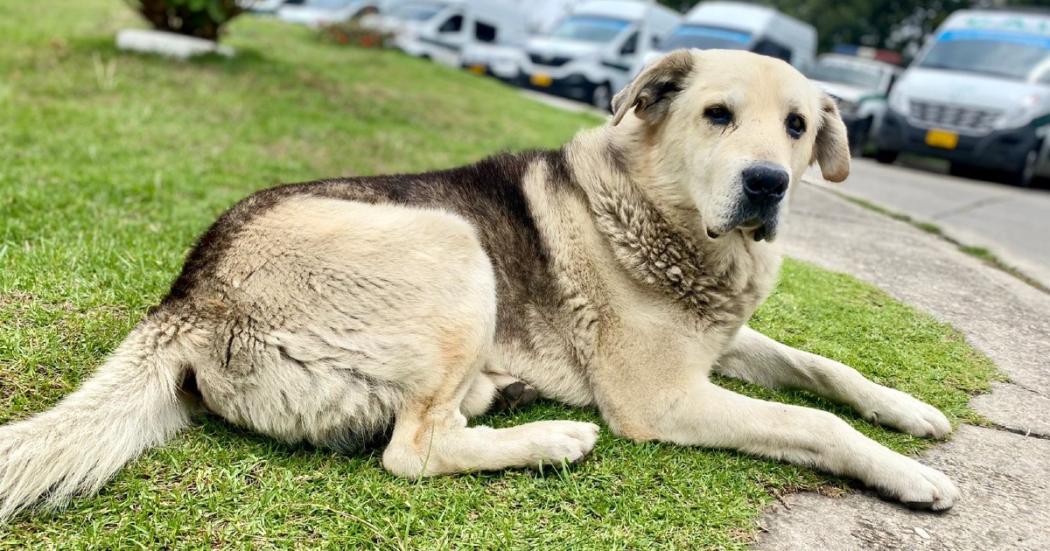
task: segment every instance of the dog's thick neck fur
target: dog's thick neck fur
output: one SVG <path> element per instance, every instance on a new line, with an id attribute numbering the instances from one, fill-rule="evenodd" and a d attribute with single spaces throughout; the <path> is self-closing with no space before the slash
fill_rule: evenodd
<path id="1" fill-rule="evenodd" d="M 605 127 L 581 133 L 565 149 L 575 170 L 573 176 L 585 194 L 597 228 L 604 235 L 618 262 L 638 282 L 658 289 L 711 324 L 732 326 L 742 322 L 767 293 L 775 276 L 779 255 L 771 244 L 753 242 L 738 232 L 715 239 L 707 237 L 699 212 L 668 200 L 654 174 L 650 150 L 636 132 L 640 126 Z M 741 273 L 757 274 L 753 277 L 739 277 Z"/>

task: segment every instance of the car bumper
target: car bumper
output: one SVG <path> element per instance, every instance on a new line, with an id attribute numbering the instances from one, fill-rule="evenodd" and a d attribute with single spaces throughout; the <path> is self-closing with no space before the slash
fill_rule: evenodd
<path id="1" fill-rule="evenodd" d="M 1025 157 L 1035 146 L 1038 139 L 1034 127 L 1030 126 L 995 131 L 979 136 L 960 134 L 957 146 L 952 149 L 933 147 L 926 143 L 927 132 L 933 127 L 919 126 L 912 123 L 899 113 L 889 110 L 885 115 L 878 133 L 878 148 L 884 150 L 910 153 L 942 159 L 972 166 L 996 170 L 1016 170 L 1023 165 Z"/>
<path id="2" fill-rule="evenodd" d="M 535 84 L 530 75 L 524 75 L 525 85 L 530 89 L 542 91 L 547 93 L 582 101 L 589 102 L 597 85 L 581 74 L 574 73 L 562 78 L 552 78 L 549 86 L 540 86 Z"/>
<path id="3" fill-rule="evenodd" d="M 520 79 L 520 72 L 503 69 L 498 68 L 490 64 L 478 62 L 476 63 L 465 63 L 461 64 L 463 69 L 475 74 L 489 76 L 508 83 L 517 83 Z"/>

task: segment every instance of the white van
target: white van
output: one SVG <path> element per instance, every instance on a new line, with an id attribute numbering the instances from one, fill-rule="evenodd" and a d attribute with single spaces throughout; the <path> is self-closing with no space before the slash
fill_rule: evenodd
<path id="1" fill-rule="evenodd" d="M 410 55 L 427 58 L 449 66 L 460 67 L 464 65 L 462 55 L 463 49 L 473 44 L 508 45 L 523 45 L 527 36 L 526 15 L 515 0 L 435 0 L 431 1 L 407 2 L 395 6 L 390 13 L 396 19 L 395 42 L 396 46 Z"/>
<path id="2" fill-rule="evenodd" d="M 900 152 L 907 152 L 949 160 L 953 174 L 965 173 L 974 167 L 1002 171 L 1011 183 L 1029 186 L 1034 176 L 1050 176 L 1047 153 L 1050 118 L 1050 11 L 1008 10 L 958 10 L 948 18 L 928 41 L 890 93 L 889 106 L 877 139 L 877 160 L 892 163 Z"/>
<path id="3" fill-rule="evenodd" d="M 632 69 L 644 54 L 667 37 L 680 20 L 680 14 L 653 2 L 630 0 L 593 0 L 580 4 L 547 35 L 529 38 L 522 73 L 529 87 L 587 102 L 604 109 L 608 109 L 613 94 L 625 86 L 633 75 Z"/>
<path id="4" fill-rule="evenodd" d="M 527 38 L 521 43 L 491 43 L 477 42 L 464 48 L 462 54 L 462 62 L 465 67 L 478 74 L 486 74 L 508 82 L 521 84 L 521 69 L 527 58 L 525 51 Z M 568 16 L 575 5 L 580 4 L 582 0 L 514 0 L 526 15 L 526 27 L 529 36 L 545 35 L 550 33 L 564 18 Z"/>
<path id="5" fill-rule="evenodd" d="M 701 3 L 689 11 L 682 22 L 658 48 L 664 52 L 682 48 L 747 50 L 781 59 L 804 71 L 809 69 L 814 61 L 817 43 L 817 33 L 813 26 L 771 8 L 748 3 L 715 1 Z M 643 65 L 661 54 L 653 52 L 643 60 Z"/>

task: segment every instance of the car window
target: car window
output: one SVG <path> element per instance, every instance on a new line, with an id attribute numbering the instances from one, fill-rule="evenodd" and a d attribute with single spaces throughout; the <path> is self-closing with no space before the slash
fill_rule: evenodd
<path id="1" fill-rule="evenodd" d="M 792 53 L 789 48 L 770 39 L 765 38 L 758 41 L 752 49 L 752 51 L 759 54 L 774 57 L 791 63 Z"/>
<path id="2" fill-rule="evenodd" d="M 453 33 L 458 32 L 462 29 L 463 21 L 463 16 L 458 14 L 452 16 L 448 19 L 439 27 L 438 32 L 443 33 Z"/>
<path id="3" fill-rule="evenodd" d="M 931 47 L 916 64 L 924 68 L 977 73 L 1024 81 L 1033 69 L 1050 58 L 1050 38 L 1041 35 L 973 29 L 950 29 L 940 33 Z"/>
<path id="4" fill-rule="evenodd" d="M 497 30 L 495 26 L 481 21 L 475 21 L 475 37 L 479 42 L 492 43 L 496 42 L 497 34 Z"/>
<path id="5" fill-rule="evenodd" d="M 675 29 L 662 49 L 666 51 L 683 48 L 714 49 L 746 49 L 752 40 L 752 34 L 729 28 L 690 24 L 682 24 Z"/>
<path id="6" fill-rule="evenodd" d="M 840 83 L 867 89 L 878 89 L 885 80 L 885 73 L 882 67 L 860 61 L 847 60 L 834 57 L 832 58 L 820 58 L 817 63 L 807 71 L 807 76 L 813 79 L 827 82 Z"/>
<path id="7" fill-rule="evenodd" d="M 392 15 L 397 19 L 407 21 L 427 21 L 436 16 L 446 8 L 443 4 L 427 3 L 407 3 L 409 4 L 400 5 L 392 10 Z"/>
<path id="8" fill-rule="evenodd" d="M 553 37 L 589 42 L 606 43 L 614 39 L 630 25 L 629 21 L 606 17 L 582 15 L 584 16 L 571 16 L 562 21 L 552 33 Z"/>
<path id="9" fill-rule="evenodd" d="M 638 32 L 634 32 L 625 40 L 622 47 L 620 51 L 621 55 L 628 55 L 636 53 L 638 44 L 639 34 Z"/>

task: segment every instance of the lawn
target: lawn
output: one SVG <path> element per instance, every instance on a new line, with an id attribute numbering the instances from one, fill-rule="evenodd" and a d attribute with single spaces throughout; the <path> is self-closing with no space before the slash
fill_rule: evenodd
<path id="1" fill-rule="evenodd" d="M 238 59 L 183 63 L 119 53 L 112 45 L 115 29 L 138 22 L 119 0 L 0 2 L 0 334 L 0 423 L 46 409 L 77 386 L 165 292 L 193 240 L 223 208 L 260 186 L 327 176 L 411 171 L 462 164 L 496 151 L 557 146 L 597 119 L 547 109 L 494 82 L 392 53 L 358 50 L 325 43 L 306 30 L 246 17 L 233 25 L 227 41 L 241 51 Z M 408 483 L 383 473 L 376 455 L 354 457 L 284 446 L 204 418 L 201 423 L 130 465 L 96 497 L 86 498 L 59 512 L 30 511 L 0 529 L 0 547 L 305 547 L 508 548 L 741 547 L 754 539 L 759 514 L 779 493 L 803 490 L 848 491 L 849 485 L 804 469 L 725 452 L 631 443 L 604 433 L 592 457 L 572 469 L 457 476 Z M 777 292 L 756 316 L 755 327 L 790 344 L 847 362 L 881 382 L 907 390 L 943 409 L 954 422 L 979 421 L 966 402 L 997 376 L 989 361 L 971 349 L 956 332 L 854 280 L 797 262 L 787 262 Z M 870 426 L 848 412 L 801 393 L 777 393 L 722 381 L 749 394 L 832 409 L 882 443 L 911 454 L 928 443 Z M 536 419 L 598 419 L 594 412 L 542 404 L 514 414 L 481 420 L 501 427 Z"/>

